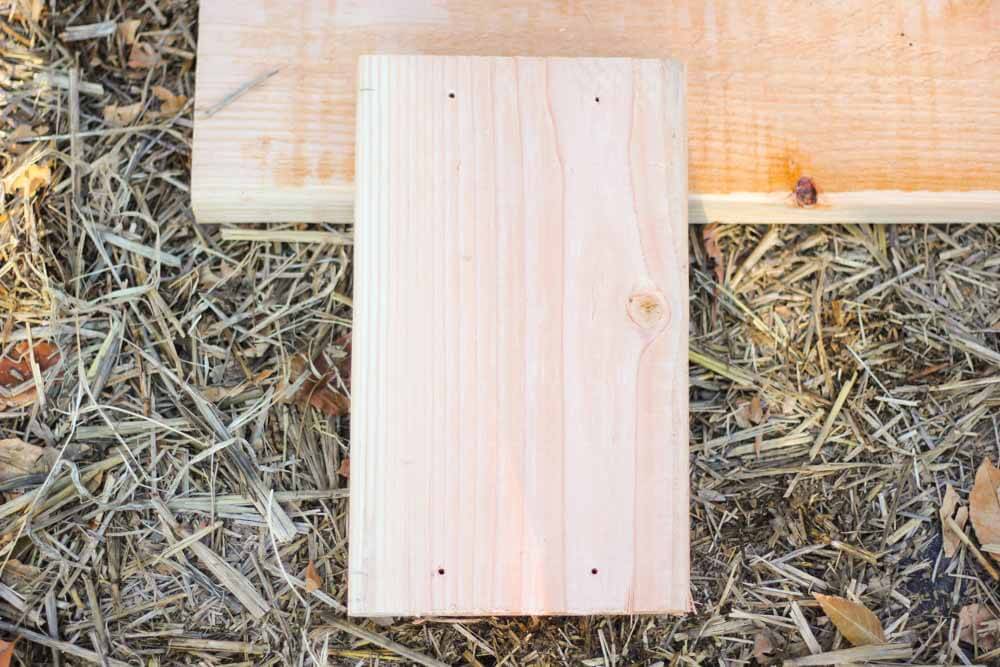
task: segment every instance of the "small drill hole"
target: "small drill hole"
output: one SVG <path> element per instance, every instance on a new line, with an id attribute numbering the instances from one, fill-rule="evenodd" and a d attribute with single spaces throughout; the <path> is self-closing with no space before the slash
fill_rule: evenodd
<path id="1" fill-rule="evenodd" d="M 600 103 L 600 98 L 599 96 L 594 98 L 596 103 Z"/>
<path id="2" fill-rule="evenodd" d="M 448 97 L 451 99 L 455 99 L 456 96 L 454 92 L 449 92 Z"/>
<path id="3" fill-rule="evenodd" d="M 591 570 L 591 574 L 593 575 L 597 575 L 598 573 L 598 569 L 596 568 L 592 568 Z"/>
<path id="4" fill-rule="evenodd" d="M 444 575 L 445 573 L 445 569 L 443 568 L 438 568 L 437 573 L 440 575 Z"/>

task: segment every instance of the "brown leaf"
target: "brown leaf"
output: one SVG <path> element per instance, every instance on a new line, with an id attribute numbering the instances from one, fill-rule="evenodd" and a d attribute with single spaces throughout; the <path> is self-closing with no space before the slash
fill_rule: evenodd
<path id="1" fill-rule="evenodd" d="M 765 663 L 771 659 L 774 647 L 767 635 L 762 632 L 758 632 L 754 638 L 753 657 L 760 663 Z"/>
<path id="2" fill-rule="evenodd" d="M 954 556 L 961 542 L 960 538 L 946 525 L 946 518 L 953 518 L 960 529 L 965 527 L 968 517 L 968 511 L 966 507 L 960 505 L 959 497 L 950 484 L 948 484 L 946 490 L 939 513 L 942 523 L 943 548 L 946 555 L 950 558 Z"/>
<path id="3" fill-rule="evenodd" d="M 8 642 L 0 639 L 0 667 L 10 667 L 11 661 L 14 654 L 14 650 L 17 639 L 12 642 Z"/>
<path id="4" fill-rule="evenodd" d="M 118 105 L 109 105 L 103 108 L 103 116 L 105 121 L 111 126 L 120 127 L 126 126 L 134 122 L 139 116 L 143 109 L 143 105 L 140 101 L 133 104 L 120 106 Z"/>
<path id="5" fill-rule="evenodd" d="M 12 154 L 18 155 L 30 148 L 30 144 L 23 143 L 17 143 L 17 140 L 32 136 L 36 133 L 29 124 L 22 124 L 17 126 L 7 135 L 6 150 Z"/>
<path id="6" fill-rule="evenodd" d="M 754 638 L 754 642 L 752 655 L 760 665 L 769 665 L 777 661 L 777 654 L 781 647 L 775 645 L 781 640 L 772 632 L 765 628 L 757 632 Z"/>
<path id="7" fill-rule="evenodd" d="M 769 411 L 762 400 L 759 395 L 755 395 L 749 402 L 745 402 L 741 404 L 734 413 L 734 418 L 740 428 L 749 428 L 753 425 L 758 425 L 764 422 L 769 416 Z"/>
<path id="8" fill-rule="evenodd" d="M 721 284 L 725 276 L 725 266 L 724 257 L 718 244 L 718 234 L 721 228 L 718 223 L 712 223 L 705 226 L 702 233 L 705 251 L 709 258 L 714 261 L 714 270 L 717 282 Z"/>
<path id="9" fill-rule="evenodd" d="M 734 412 L 734 419 L 739 427 L 742 429 L 750 428 L 751 424 L 750 419 L 750 406 L 748 401 L 740 404 L 738 408 Z"/>
<path id="10" fill-rule="evenodd" d="M 959 613 L 959 639 L 970 644 L 974 644 L 984 651 L 992 651 L 1000 642 L 1000 629 L 996 621 L 997 617 L 984 605 L 973 603 L 962 607 Z"/>
<path id="11" fill-rule="evenodd" d="M 118 33 L 127 46 L 135 44 L 138 30 L 141 24 L 141 20 L 137 19 L 124 20 L 118 24 Z"/>
<path id="12" fill-rule="evenodd" d="M 21 341 L 14 346 L 12 356 L 0 357 L 0 387 L 12 392 L 23 385 L 32 378 L 31 355 L 27 341 Z M 35 360 L 39 367 L 40 372 L 44 372 L 56 364 L 60 357 L 58 350 L 53 344 L 45 341 L 40 341 L 35 344 L 33 351 Z M 37 388 L 33 385 L 11 395 L 0 395 L 0 408 L 9 407 L 23 407 L 34 403 L 37 398 Z"/>
<path id="13" fill-rule="evenodd" d="M 20 190 L 23 197 L 27 198 L 31 197 L 41 188 L 48 185 L 51 180 L 52 172 L 47 162 L 39 164 L 30 164 L 21 169 L 14 171 L 4 180 L 4 189 L 9 193 Z"/>
<path id="14" fill-rule="evenodd" d="M 350 476 L 350 457 L 344 457 L 341 462 L 340 466 L 338 467 L 337 474 L 338 474 L 346 479 Z"/>
<path id="15" fill-rule="evenodd" d="M 160 62 L 160 55 L 150 44 L 143 42 L 138 42 L 133 45 L 127 64 L 129 68 L 136 69 L 149 69 L 157 66 Z"/>
<path id="16" fill-rule="evenodd" d="M 157 85 L 152 88 L 153 94 L 161 101 L 160 110 L 157 116 L 162 117 L 172 116 L 182 110 L 186 103 L 188 98 L 182 95 L 175 95 L 165 87 Z"/>
<path id="17" fill-rule="evenodd" d="M 11 478 L 32 473 L 47 472 L 55 461 L 55 452 L 50 449 L 28 443 L 18 438 L 9 439 L 0 439 L 0 481 L 5 481 Z"/>
<path id="18" fill-rule="evenodd" d="M 969 516 L 969 512 L 967 507 L 963 505 L 959 507 L 954 516 L 955 523 L 959 526 L 960 529 L 964 529 L 968 521 Z M 956 543 L 962 541 L 956 535 Z"/>
<path id="19" fill-rule="evenodd" d="M 306 592 L 312 592 L 323 587 L 323 581 L 316 568 L 312 560 L 310 560 L 304 573 L 305 587 Z"/>
<path id="20" fill-rule="evenodd" d="M 291 380 L 294 384 L 302 375 L 309 374 L 307 378 L 295 395 L 293 400 L 302 407 L 311 406 L 323 412 L 329 416 L 341 416 L 347 414 L 350 410 L 350 402 L 348 398 L 334 389 L 331 385 L 337 376 L 336 366 L 330 363 L 325 354 L 319 355 L 312 364 L 321 375 L 317 378 L 312 372 L 305 355 L 299 354 L 291 359 Z"/>
<path id="21" fill-rule="evenodd" d="M 831 302 L 831 309 L 833 322 L 838 327 L 842 327 L 846 324 L 846 319 L 842 300 L 837 299 Z"/>
<path id="22" fill-rule="evenodd" d="M 985 459 L 977 471 L 975 481 L 969 497 L 970 519 L 980 544 L 1000 544 L 1000 498 L 998 498 L 998 489 L 1000 489 L 1000 470 L 993 465 L 991 460 Z M 995 561 L 1000 562 L 1000 554 L 989 553 Z"/>
<path id="23" fill-rule="evenodd" d="M 857 646 L 876 644 L 882 644 L 886 642 L 885 634 L 880 621 L 872 612 L 862 605 L 838 596 L 831 596 L 815 593 L 814 597 L 820 604 L 826 614 L 840 632 L 852 645 Z"/>

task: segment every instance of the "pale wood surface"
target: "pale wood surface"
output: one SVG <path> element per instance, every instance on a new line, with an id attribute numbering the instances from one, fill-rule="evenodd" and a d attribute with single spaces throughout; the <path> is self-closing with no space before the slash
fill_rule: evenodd
<path id="1" fill-rule="evenodd" d="M 682 612 L 688 608 L 687 223 L 683 68 L 669 61 L 616 59 L 553 59 L 378 56 L 361 59 L 360 78 L 353 369 L 349 608 L 354 615 L 523 614 Z"/>
<path id="2" fill-rule="evenodd" d="M 1000 7 L 1000 0 L 851 0 L 815 2 L 796 0 L 625 0 L 411 0 L 402 3 L 349 0 L 201 0 L 197 88 L 197 109 L 208 109 L 248 83 L 278 68 L 277 74 L 208 118 L 196 112 L 192 192 L 197 219 L 205 222 L 351 220 L 357 56 L 364 53 L 418 53 L 492 55 L 672 57 L 687 63 L 691 193 L 710 196 L 710 207 L 693 197 L 690 221 L 797 221 L 1000 220 Z M 802 175 L 813 176 L 820 191 L 818 206 L 798 207 L 789 193 Z M 946 195 L 909 196 L 921 191 Z"/>

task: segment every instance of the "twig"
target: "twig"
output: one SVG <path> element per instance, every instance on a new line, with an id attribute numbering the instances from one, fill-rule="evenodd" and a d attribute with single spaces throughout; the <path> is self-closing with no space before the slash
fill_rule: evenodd
<path id="1" fill-rule="evenodd" d="M 346 620 L 334 619 L 327 626 L 318 628 L 314 631 L 314 635 L 329 631 L 329 628 L 334 628 L 352 635 L 358 638 L 390 651 L 408 660 L 426 667 L 449 667 L 449 665 L 406 647 L 383 636 L 367 630 Z"/>
<path id="2" fill-rule="evenodd" d="M 0 621 L 0 631 L 23 638 L 35 643 L 66 654 L 71 655 L 91 663 L 111 667 L 132 667 L 128 663 L 108 657 L 103 658 L 96 652 L 82 648 L 68 642 L 56 640 L 44 635 L 11 623 Z"/>
<path id="3" fill-rule="evenodd" d="M 208 118 L 214 115 L 233 102 L 254 88 L 259 86 L 280 72 L 282 68 L 278 67 L 257 77 L 246 83 L 224 97 L 218 102 L 202 111 L 203 117 Z"/>

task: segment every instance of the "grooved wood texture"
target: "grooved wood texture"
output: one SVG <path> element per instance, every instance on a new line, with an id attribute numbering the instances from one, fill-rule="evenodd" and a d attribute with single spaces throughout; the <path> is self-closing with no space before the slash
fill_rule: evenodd
<path id="1" fill-rule="evenodd" d="M 409 0 L 402 2 L 347 0 L 201 0 L 192 195 L 196 215 L 201 222 L 351 221 L 357 56 L 363 53 L 413 53 L 486 55 L 671 57 L 686 63 L 688 72 L 691 222 L 986 221 L 1000 220 L 1000 0 L 852 0 L 809 2 L 798 0 Z M 800 207 L 791 193 L 799 177 L 811 176 L 820 190 L 817 205 Z M 278 73 L 210 117 L 203 112 L 246 84 L 279 67 Z"/>
<path id="2" fill-rule="evenodd" d="M 353 363 L 349 607 L 353 615 L 664 613 L 688 609 L 687 229 L 684 76 L 680 64 L 656 60 L 373 56 L 360 59 Z"/>

